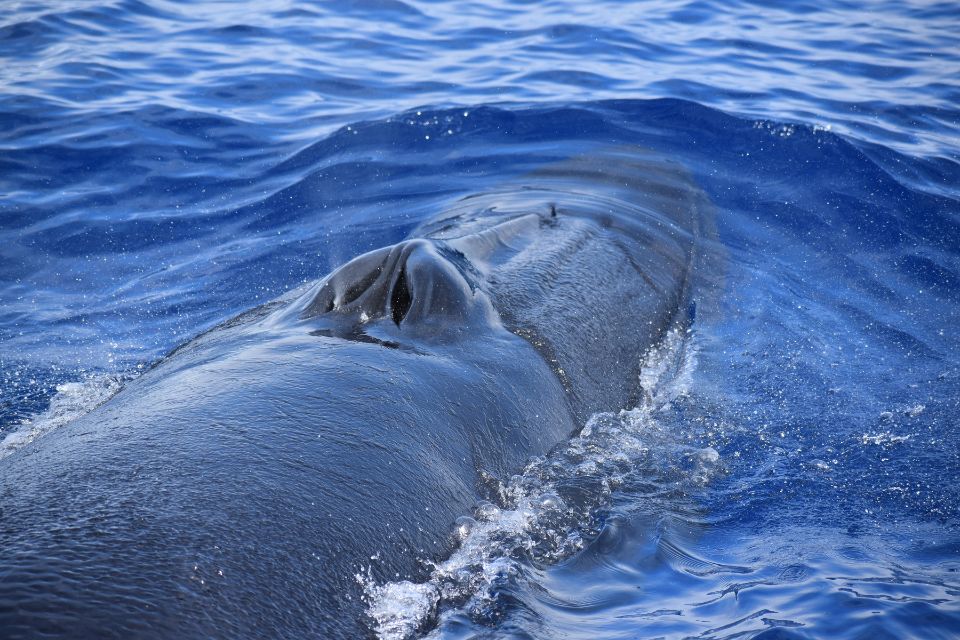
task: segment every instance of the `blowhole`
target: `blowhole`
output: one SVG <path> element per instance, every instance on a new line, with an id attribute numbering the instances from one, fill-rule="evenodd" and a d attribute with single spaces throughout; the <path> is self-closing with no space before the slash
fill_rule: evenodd
<path id="1" fill-rule="evenodd" d="M 407 314 L 409 310 L 412 300 L 407 283 L 406 278 L 405 269 L 401 269 L 393 288 L 391 295 L 391 311 L 392 317 L 396 325 L 399 326 Z"/>

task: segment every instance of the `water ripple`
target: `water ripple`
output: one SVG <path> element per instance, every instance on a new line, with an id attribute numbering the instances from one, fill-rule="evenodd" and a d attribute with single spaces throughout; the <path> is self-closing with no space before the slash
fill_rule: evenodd
<path id="1" fill-rule="evenodd" d="M 954 2 L 801 2 L 689 0 L 637 2 L 367 0 L 339 3 L 102 0 L 82 3 L 8 2 L 0 16 L 0 435 L 31 438 L 108 397 L 122 378 L 216 322 L 310 280 L 363 251 L 396 241 L 460 196 L 492 189 L 555 161 L 612 146 L 658 153 L 687 170 L 713 203 L 724 265 L 717 267 L 718 300 L 699 298 L 694 325 L 699 361 L 685 392 L 644 411 L 598 417 L 588 431 L 510 481 L 500 506 L 479 505 L 472 539 L 425 584 L 394 582 L 377 613 L 401 636 L 418 631 L 446 637 L 838 637 L 955 637 L 959 632 L 960 466 L 956 398 L 960 396 L 960 191 L 960 16 Z"/>

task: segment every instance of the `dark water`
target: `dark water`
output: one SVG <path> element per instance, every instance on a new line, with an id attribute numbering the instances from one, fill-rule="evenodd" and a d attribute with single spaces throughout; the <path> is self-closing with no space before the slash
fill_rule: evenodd
<path id="1" fill-rule="evenodd" d="M 354 255 L 403 238 L 409 230 L 459 196 L 488 189 L 544 165 L 598 149 L 641 146 L 684 166 L 713 202 L 723 259 L 709 265 L 715 290 L 702 294 L 691 330 L 647 358 L 651 397 L 631 412 L 595 416 L 586 432 L 516 476 L 452 558 L 425 584 L 369 585 L 372 625 L 388 638 L 413 630 L 446 638 L 727 638 L 948 638 L 960 635 L 960 104 L 960 13 L 952 3 L 763 3 L 441 3 L 373 0 L 357 3 L 9 3 L 0 10 L 0 432 L 6 450 L 100 402 L 139 368 L 216 322 L 323 274 Z"/>

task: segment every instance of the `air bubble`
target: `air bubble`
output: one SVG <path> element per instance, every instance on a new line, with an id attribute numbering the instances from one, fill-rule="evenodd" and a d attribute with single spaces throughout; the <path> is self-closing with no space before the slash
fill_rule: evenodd
<path id="1" fill-rule="evenodd" d="M 538 501 L 538 506 L 542 509 L 552 511 L 558 511 L 563 510 L 565 505 L 560 497 L 553 493 L 548 493 L 541 496 Z"/>
<path id="2" fill-rule="evenodd" d="M 461 542 L 465 540 L 470 535 L 477 523 L 474 519 L 468 516 L 461 516 L 456 520 L 454 528 L 454 534 L 457 540 Z"/>
<path id="3" fill-rule="evenodd" d="M 475 507 L 475 515 L 478 520 L 487 522 L 495 520 L 500 516 L 501 512 L 500 508 L 488 501 L 482 501 Z"/>

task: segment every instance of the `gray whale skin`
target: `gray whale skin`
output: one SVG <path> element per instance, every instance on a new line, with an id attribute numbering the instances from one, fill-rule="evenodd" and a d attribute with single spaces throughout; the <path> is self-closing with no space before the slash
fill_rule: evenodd
<path id="1" fill-rule="evenodd" d="M 703 196 L 671 163 L 624 152 L 551 166 L 501 190 L 461 199 L 406 241 L 357 257 L 315 284 L 233 318 L 179 348 L 94 411 L 0 460 L 0 634 L 5 638 L 240 638 L 244 637 L 351 638 L 371 636 L 357 573 L 369 571 L 377 581 L 423 577 L 422 559 L 440 559 L 450 552 L 455 518 L 470 513 L 489 478 L 508 478 L 533 457 L 575 434 L 592 412 L 628 407 L 638 398 L 639 357 L 688 311 L 691 270 L 701 234 Z"/>

